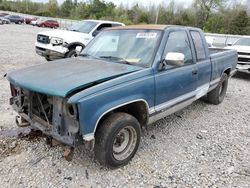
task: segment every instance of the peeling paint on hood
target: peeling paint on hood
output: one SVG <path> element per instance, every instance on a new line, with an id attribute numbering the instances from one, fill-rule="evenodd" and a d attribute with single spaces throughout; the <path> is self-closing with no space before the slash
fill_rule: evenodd
<path id="1" fill-rule="evenodd" d="M 94 83 L 98 83 L 109 80 L 116 77 L 136 71 L 143 69 L 142 67 L 134 66 L 125 64 L 108 62 L 95 59 L 77 58 L 70 58 L 68 59 L 64 59 L 42 64 L 37 65 L 26 68 L 8 73 L 7 78 L 13 85 L 33 91 L 53 96 L 58 96 L 65 97 L 75 90 L 82 89 L 91 85 Z"/>

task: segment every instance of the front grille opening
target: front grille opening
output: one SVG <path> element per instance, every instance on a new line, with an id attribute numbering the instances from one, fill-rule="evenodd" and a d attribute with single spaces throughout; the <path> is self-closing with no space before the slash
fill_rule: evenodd
<path id="1" fill-rule="evenodd" d="M 31 110 L 32 108 L 32 114 L 33 114 L 37 116 L 50 124 L 52 124 L 53 112 L 53 102 L 52 97 L 47 96 L 42 94 L 36 93 L 34 93 L 32 97 L 32 105 Z"/>
<path id="2" fill-rule="evenodd" d="M 239 55 L 250 55 L 250 53 L 244 52 L 238 52 Z"/>
<path id="3" fill-rule="evenodd" d="M 239 57 L 238 60 L 239 61 L 246 62 L 250 62 L 250 59 L 248 58 L 243 58 Z"/>
<path id="4" fill-rule="evenodd" d="M 36 47 L 36 49 L 42 51 L 46 51 L 46 49 L 40 47 Z"/>
<path id="5" fill-rule="evenodd" d="M 48 44 L 49 44 L 50 40 L 49 42 L 49 36 L 38 34 L 37 37 L 37 41 L 41 43 Z"/>

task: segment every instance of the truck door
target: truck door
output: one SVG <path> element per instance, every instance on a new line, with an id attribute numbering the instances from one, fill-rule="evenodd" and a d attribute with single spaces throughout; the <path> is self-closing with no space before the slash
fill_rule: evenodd
<path id="1" fill-rule="evenodd" d="M 205 39 L 203 39 L 199 31 L 191 30 L 190 33 L 195 50 L 195 60 L 197 65 L 198 71 L 197 90 L 197 98 L 199 98 L 205 95 L 207 92 L 209 88 L 209 84 L 211 79 L 212 67 L 212 65 L 208 54 L 206 54 L 206 49 L 208 48 L 206 43 L 204 43 Z"/>
<path id="2" fill-rule="evenodd" d="M 156 112 L 159 111 L 163 111 L 182 103 L 191 100 L 195 97 L 195 92 L 197 85 L 197 66 L 193 60 L 192 49 L 190 43 L 191 38 L 187 34 L 186 30 L 177 29 L 179 30 L 174 30 L 169 33 L 164 52 L 162 57 L 164 58 L 168 53 L 182 53 L 184 56 L 184 64 L 180 66 L 181 65 L 177 66 L 171 65 L 166 60 L 165 63 L 164 69 L 160 68 L 160 69 L 155 75 L 156 91 L 155 102 L 155 108 Z"/>

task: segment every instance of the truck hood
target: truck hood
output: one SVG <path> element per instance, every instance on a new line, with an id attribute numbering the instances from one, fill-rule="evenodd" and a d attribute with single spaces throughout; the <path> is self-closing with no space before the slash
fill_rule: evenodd
<path id="1" fill-rule="evenodd" d="M 229 46 L 225 48 L 228 49 L 233 49 L 238 51 L 239 52 L 244 52 L 249 53 L 250 51 L 250 46 L 244 46 L 236 45 L 232 45 L 234 46 Z"/>
<path id="2" fill-rule="evenodd" d="M 134 66 L 125 64 L 115 63 L 108 62 L 95 59 L 88 59 L 78 57 L 80 58 L 72 58 L 54 61 L 49 63 L 41 64 L 18 70 L 8 73 L 7 78 L 13 85 L 33 91 L 53 96 L 57 96 L 66 97 L 71 93 L 75 91 L 81 90 L 94 84 L 97 84 L 129 73 L 143 69 L 142 67 Z"/>
<path id="3" fill-rule="evenodd" d="M 88 34 L 74 31 L 64 30 L 50 30 L 48 31 L 44 31 L 37 34 L 39 34 L 46 35 L 50 37 L 56 37 L 61 38 L 66 42 L 70 43 L 73 42 L 77 42 L 78 40 L 82 40 L 78 42 L 81 42 L 90 40 L 90 38 Z"/>

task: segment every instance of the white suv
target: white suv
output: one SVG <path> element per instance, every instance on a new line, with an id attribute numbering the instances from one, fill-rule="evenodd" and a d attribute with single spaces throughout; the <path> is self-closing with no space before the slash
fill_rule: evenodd
<path id="1" fill-rule="evenodd" d="M 73 57 L 77 55 L 76 51 L 76 47 L 80 46 L 82 49 L 101 31 L 106 28 L 118 26 L 124 26 L 123 23 L 108 21 L 98 20 L 84 20 L 74 25 L 67 30 L 53 30 L 41 32 L 37 34 L 37 40 L 35 44 L 36 48 L 36 53 L 40 55 L 45 57 L 48 61 L 55 59 Z"/>
<path id="2" fill-rule="evenodd" d="M 225 48 L 229 49 L 233 49 L 238 51 L 238 60 L 237 67 L 236 67 L 238 71 L 249 72 L 250 72 L 250 37 L 243 37 L 237 41 L 232 45 L 233 44 L 228 44 L 231 45 Z"/>

